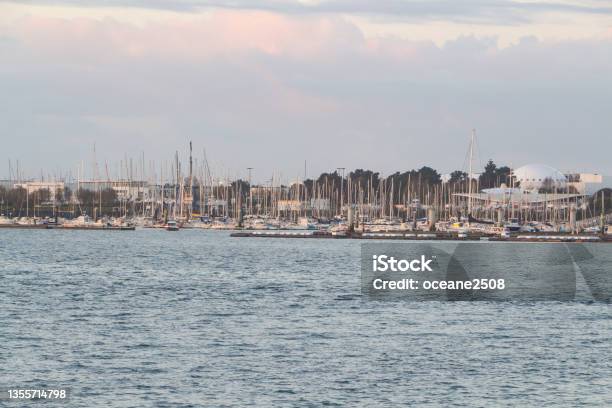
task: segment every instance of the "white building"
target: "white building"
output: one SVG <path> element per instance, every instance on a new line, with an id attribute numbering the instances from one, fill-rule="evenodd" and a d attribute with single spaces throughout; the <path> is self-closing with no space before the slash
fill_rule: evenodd
<path id="1" fill-rule="evenodd" d="M 612 178 L 590 173 L 565 174 L 550 166 L 539 164 L 530 164 L 518 168 L 511 173 L 516 184 L 512 187 L 503 184 L 499 187 L 487 189 L 471 195 L 472 200 L 494 204 L 506 204 L 513 203 L 519 205 L 539 205 L 545 203 L 559 202 L 579 199 L 586 196 L 590 196 L 603 188 L 612 188 Z M 469 198 L 470 194 L 459 193 L 454 196 Z"/>
<path id="2" fill-rule="evenodd" d="M 14 184 L 14 188 L 22 188 L 26 190 L 30 194 L 43 190 L 48 190 L 50 194 L 49 197 L 51 201 L 55 200 L 56 196 L 56 192 L 60 190 L 64 190 L 65 185 L 64 182 L 56 182 L 34 181 L 29 181 L 24 183 L 18 183 Z"/>
<path id="3" fill-rule="evenodd" d="M 151 198 L 158 187 L 154 185 L 150 185 L 144 181 L 139 181 L 117 180 L 113 181 L 107 180 L 81 180 L 78 184 L 77 189 L 95 191 L 110 189 L 115 191 L 119 200 L 141 200 Z"/>
<path id="4" fill-rule="evenodd" d="M 520 167 L 512 172 L 514 178 L 519 184 L 519 188 L 525 192 L 536 192 L 543 188 L 565 189 L 567 186 L 568 179 L 563 173 L 549 166 L 540 164 L 531 164 Z"/>
<path id="5" fill-rule="evenodd" d="M 581 194 L 588 195 L 592 195 L 604 188 L 612 188 L 612 177 L 609 177 L 594 173 L 580 173 L 576 174 L 568 174 L 568 184 Z"/>

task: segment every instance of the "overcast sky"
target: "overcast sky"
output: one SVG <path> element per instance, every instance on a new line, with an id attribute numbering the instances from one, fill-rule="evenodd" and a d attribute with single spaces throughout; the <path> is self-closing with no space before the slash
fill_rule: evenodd
<path id="1" fill-rule="evenodd" d="M 612 176 L 612 0 L 530 0 L 322 0 L 100 1 L 96 0 L 0 2 L 0 177 L 8 176 L 8 162 L 18 160 L 28 176 L 48 175 L 75 169 L 80 161 L 92 162 L 94 142 L 98 163 L 108 162 L 112 173 L 121 158 L 145 156 L 145 160 L 170 160 L 177 149 L 183 156 L 191 139 L 198 159 L 204 148 L 215 171 L 246 177 L 246 167 L 252 167 L 255 181 L 266 181 L 275 170 L 290 178 L 303 175 L 306 159 L 309 176 L 338 167 L 375 169 L 386 174 L 429 165 L 443 172 L 464 168 L 471 128 L 477 128 L 479 163 L 490 159 L 514 167 L 533 162 L 551 165 L 565 171 L 597 171 Z"/>

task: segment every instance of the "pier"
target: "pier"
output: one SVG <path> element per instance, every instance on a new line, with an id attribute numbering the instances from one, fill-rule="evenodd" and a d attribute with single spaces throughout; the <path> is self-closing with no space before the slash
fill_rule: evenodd
<path id="1" fill-rule="evenodd" d="M 458 234 L 435 232 L 430 233 L 416 232 L 357 232 L 338 234 L 322 231 L 250 231 L 232 233 L 230 237 L 243 238 L 291 238 L 314 239 L 350 239 L 373 240 L 398 240 L 421 241 L 479 241 L 502 242 L 536 242 L 603 243 L 612 243 L 612 237 L 607 235 L 558 233 L 548 234 L 518 233 L 506 237 L 472 233 L 464 234 Z"/>
<path id="2" fill-rule="evenodd" d="M 22 229 L 39 230 L 43 229 L 64 230 L 80 230 L 103 231 L 134 231 L 136 228 L 133 226 L 108 226 L 104 225 L 84 226 L 70 226 L 66 225 L 46 224 L 0 224 L 0 229 Z"/>

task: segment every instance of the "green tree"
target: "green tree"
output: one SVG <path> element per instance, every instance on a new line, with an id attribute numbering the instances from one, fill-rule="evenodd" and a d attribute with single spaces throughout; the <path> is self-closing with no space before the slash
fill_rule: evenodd
<path id="1" fill-rule="evenodd" d="M 449 182 L 451 183 L 455 183 L 467 181 L 468 175 L 466 172 L 459 170 L 458 170 L 451 172 Z"/>

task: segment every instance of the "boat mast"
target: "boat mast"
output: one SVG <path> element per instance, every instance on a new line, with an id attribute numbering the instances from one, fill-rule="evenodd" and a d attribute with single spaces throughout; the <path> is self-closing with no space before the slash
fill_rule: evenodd
<path id="1" fill-rule="evenodd" d="M 601 209 L 600 222 L 601 234 L 605 234 L 605 204 L 604 195 L 604 191 L 602 188 L 601 195 Z"/>
<path id="2" fill-rule="evenodd" d="M 187 220 L 190 220 L 192 215 L 193 209 L 193 168 L 192 145 L 192 140 L 189 143 L 189 153 L 190 151 L 189 158 L 189 188 L 187 196 L 188 201 L 187 204 Z"/>
<path id="3" fill-rule="evenodd" d="M 468 216 L 471 215 L 472 207 L 472 190 L 473 168 L 473 151 L 474 147 L 475 135 L 476 130 L 472 129 L 469 152 L 469 169 L 468 192 Z"/>

